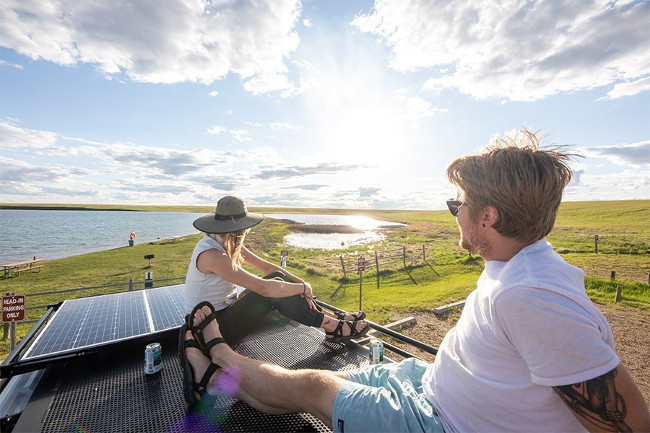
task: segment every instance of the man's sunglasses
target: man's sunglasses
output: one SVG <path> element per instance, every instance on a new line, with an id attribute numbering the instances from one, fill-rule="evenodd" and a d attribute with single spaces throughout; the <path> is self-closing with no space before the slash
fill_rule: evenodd
<path id="1" fill-rule="evenodd" d="M 457 216 L 459 211 L 460 206 L 464 204 L 464 203 L 458 200 L 454 199 L 451 199 L 446 201 L 446 203 L 450 212 L 453 216 Z"/>

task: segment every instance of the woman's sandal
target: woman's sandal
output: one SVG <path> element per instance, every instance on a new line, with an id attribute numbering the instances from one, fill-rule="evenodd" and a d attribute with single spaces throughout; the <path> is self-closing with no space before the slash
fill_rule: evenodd
<path id="1" fill-rule="evenodd" d="M 356 331 L 356 325 L 358 320 L 354 320 L 353 322 L 340 320 L 337 326 L 333 332 L 325 331 L 326 335 L 333 337 L 327 337 L 327 341 L 338 342 L 345 342 L 351 339 L 357 339 L 363 337 L 370 330 L 370 326 L 367 322 L 365 327 L 360 331 Z M 350 335 L 343 335 L 342 331 L 344 323 L 350 326 Z"/>
<path id="2" fill-rule="evenodd" d="M 216 313 L 211 303 L 206 301 L 203 301 L 195 306 L 187 319 L 187 325 L 192 332 L 193 336 L 202 352 L 209 358 L 211 358 L 210 349 L 216 345 L 221 343 L 228 344 L 222 337 L 216 337 L 206 342 L 203 333 L 204 328 L 210 324 L 212 320 L 216 320 Z M 193 325 L 193 320 L 196 315 L 196 312 L 204 306 L 208 306 L 211 312 L 197 325 Z"/>
<path id="3" fill-rule="evenodd" d="M 201 349 L 194 339 L 186 340 L 185 335 L 188 329 L 187 323 L 180 328 L 178 351 L 180 364 L 183 371 L 183 391 L 186 402 L 191 406 L 198 402 L 194 394 L 201 394 L 206 389 L 210 379 L 219 366 L 212 362 L 209 366 L 199 382 L 194 381 L 192 368 L 188 360 L 185 352 L 187 348 L 192 347 Z"/>
<path id="4" fill-rule="evenodd" d="M 357 312 L 359 314 L 346 313 L 342 311 L 336 311 L 335 313 L 339 320 L 346 320 L 344 316 L 348 315 L 352 316 L 354 321 L 362 320 L 366 318 L 366 316 L 365 312 L 361 311 Z"/>

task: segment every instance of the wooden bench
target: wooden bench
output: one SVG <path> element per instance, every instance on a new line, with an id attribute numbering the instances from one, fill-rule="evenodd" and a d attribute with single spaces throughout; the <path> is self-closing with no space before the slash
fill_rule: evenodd
<path id="1" fill-rule="evenodd" d="M 36 263 L 41 262 L 47 260 L 42 258 L 43 259 L 36 259 L 6 264 L 0 264 L 0 268 L 3 268 L 4 274 L 5 277 L 10 276 L 12 271 L 17 272 L 19 277 L 21 272 L 39 270 L 39 273 L 43 265 L 36 266 L 32 266 Z"/>

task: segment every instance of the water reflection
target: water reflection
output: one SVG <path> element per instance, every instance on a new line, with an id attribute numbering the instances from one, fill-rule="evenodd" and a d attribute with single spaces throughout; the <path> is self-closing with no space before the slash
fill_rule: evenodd
<path id="1" fill-rule="evenodd" d="M 361 230 L 357 233 L 311 233 L 302 231 L 285 236 L 284 241 L 286 245 L 297 248 L 330 249 L 336 249 L 382 241 L 386 238 L 378 229 L 404 226 L 405 224 L 376 220 L 368 217 L 355 215 L 332 215 L 310 214 L 288 214 L 270 213 L 264 215 L 270 218 L 289 220 L 301 224 L 319 226 L 349 226 Z"/>

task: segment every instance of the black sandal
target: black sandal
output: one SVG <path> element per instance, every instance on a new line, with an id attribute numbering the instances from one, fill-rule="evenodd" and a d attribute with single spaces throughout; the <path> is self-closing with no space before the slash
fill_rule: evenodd
<path id="1" fill-rule="evenodd" d="M 337 342 L 344 342 L 348 341 L 352 339 L 357 339 L 362 337 L 366 335 L 370 328 L 370 325 L 367 323 L 365 327 L 360 331 L 356 331 L 356 325 L 358 320 L 354 320 L 353 322 L 341 320 L 340 319 L 337 327 L 333 332 L 325 331 L 326 335 L 333 337 L 327 339 L 328 341 Z M 350 335 L 343 335 L 342 330 L 343 324 L 347 324 L 350 328 Z"/>
<path id="2" fill-rule="evenodd" d="M 362 320 L 366 318 L 366 313 L 362 311 L 358 312 L 361 314 L 344 313 L 346 312 L 340 311 L 336 311 L 335 313 L 339 320 L 346 320 L 344 316 L 348 315 L 352 316 L 354 321 Z"/>
<path id="3" fill-rule="evenodd" d="M 205 391 L 211 377 L 219 367 L 217 364 L 211 363 L 199 382 L 195 382 L 193 375 L 192 368 L 186 356 L 185 350 L 190 347 L 201 349 L 194 339 L 186 340 L 185 335 L 188 329 L 187 324 L 183 324 L 180 330 L 178 352 L 180 364 L 183 371 L 183 391 L 186 402 L 191 406 L 195 404 L 199 401 L 195 397 L 194 393 L 200 394 Z"/>
<path id="4" fill-rule="evenodd" d="M 212 320 L 216 320 L 216 313 L 211 303 L 207 301 L 204 301 L 196 305 L 188 317 L 187 324 L 193 335 L 193 336 L 202 352 L 209 358 L 211 358 L 210 353 L 210 349 L 220 343 L 228 344 L 222 337 L 216 337 L 207 342 L 205 340 L 203 332 L 204 328 L 211 323 Z M 193 321 L 198 310 L 207 305 L 212 312 L 204 318 L 198 325 L 193 325 Z"/>

